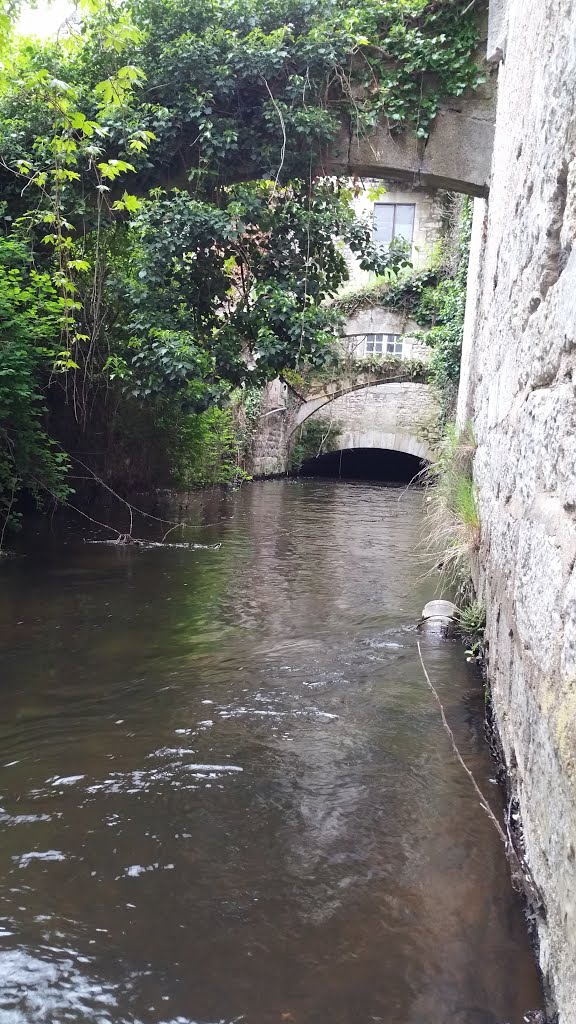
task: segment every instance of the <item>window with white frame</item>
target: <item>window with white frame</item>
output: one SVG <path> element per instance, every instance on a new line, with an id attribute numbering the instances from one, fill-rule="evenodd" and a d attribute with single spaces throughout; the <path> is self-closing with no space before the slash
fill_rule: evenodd
<path id="1" fill-rule="evenodd" d="M 349 351 L 358 357 L 367 356 L 375 357 L 392 356 L 403 357 L 403 344 L 402 335 L 389 333 L 372 333 L 374 334 L 354 335 L 350 335 L 347 339 Z"/>
<path id="2" fill-rule="evenodd" d="M 401 239 L 411 246 L 413 239 L 416 204 L 375 203 L 374 207 L 373 220 L 373 239 L 387 247 L 394 239 Z"/>
<path id="3" fill-rule="evenodd" d="M 365 355 L 392 355 L 401 356 L 403 351 L 402 335 L 383 333 L 377 333 L 375 334 L 367 334 L 365 344 Z"/>

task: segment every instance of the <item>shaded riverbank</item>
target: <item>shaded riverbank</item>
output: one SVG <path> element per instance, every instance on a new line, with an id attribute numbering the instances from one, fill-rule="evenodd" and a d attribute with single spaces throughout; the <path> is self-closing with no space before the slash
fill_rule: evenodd
<path id="1" fill-rule="evenodd" d="M 434 588 L 414 554 L 419 540 L 423 495 L 370 485 L 295 480 L 253 484 L 238 493 L 194 496 L 196 528 L 185 538 L 208 546 L 194 549 L 48 543 L 2 566 L 0 729 L 1 874 L 6 888 L 0 958 L 0 1022 L 88 1021 L 163 1024 L 298 1022 L 302 1024 L 518 1024 L 541 1000 L 520 906 L 510 886 L 504 855 L 466 777 L 455 762 L 419 665 L 414 624 Z M 496 808 L 500 801 L 482 731 L 482 693 L 459 645 L 429 639 L 424 652 L 463 754 Z"/>

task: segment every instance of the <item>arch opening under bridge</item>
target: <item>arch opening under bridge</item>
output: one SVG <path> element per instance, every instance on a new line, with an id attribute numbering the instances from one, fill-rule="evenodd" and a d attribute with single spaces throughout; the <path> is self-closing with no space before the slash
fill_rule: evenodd
<path id="1" fill-rule="evenodd" d="M 408 482 L 419 479 L 431 460 L 431 453 L 427 444 L 416 437 L 405 434 L 371 430 L 363 432 L 344 431 L 338 438 L 336 448 L 304 461 L 300 469 L 300 475 L 349 479 L 379 480 L 387 482 Z"/>
<path id="2" fill-rule="evenodd" d="M 387 381 L 352 390 L 335 398 L 316 409 L 311 405 L 311 413 L 296 429 L 292 436 L 294 447 L 301 443 L 307 453 L 300 470 L 303 475 L 408 481 L 419 475 L 433 460 L 431 441 L 439 413 L 438 399 L 429 384 Z"/>

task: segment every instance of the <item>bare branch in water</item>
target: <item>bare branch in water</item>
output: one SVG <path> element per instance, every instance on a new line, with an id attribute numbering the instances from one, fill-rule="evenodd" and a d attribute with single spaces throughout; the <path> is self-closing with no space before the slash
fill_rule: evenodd
<path id="1" fill-rule="evenodd" d="M 517 891 L 523 893 L 534 912 L 545 916 L 545 905 L 542 895 L 524 855 L 519 854 L 515 846 L 510 823 L 512 799 L 509 803 L 506 825 L 507 836 L 496 818 L 487 800 L 478 785 L 471 771 L 465 763 L 458 748 L 452 731 L 446 718 L 443 706 L 436 690 L 432 683 L 423 659 L 420 643 L 418 640 L 417 645 L 421 664 L 428 685 L 438 705 L 444 728 L 448 735 L 453 750 L 460 764 L 470 779 L 479 798 L 481 807 L 488 816 L 504 846 L 511 873 L 512 884 Z"/>
<path id="2" fill-rule="evenodd" d="M 444 728 L 448 735 L 454 752 L 460 764 L 470 779 L 479 798 L 481 806 L 490 819 L 494 827 L 508 852 L 510 845 L 502 828 L 495 816 L 487 800 L 480 789 L 471 771 L 464 761 L 457 746 L 453 733 L 446 718 L 443 706 L 436 690 L 432 683 L 424 662 L 421 649 L 420 642 L 417 640 L 417 645 L 422 668 L 428 685 L 432 692 L 440 710 L 441 715 Z"/>

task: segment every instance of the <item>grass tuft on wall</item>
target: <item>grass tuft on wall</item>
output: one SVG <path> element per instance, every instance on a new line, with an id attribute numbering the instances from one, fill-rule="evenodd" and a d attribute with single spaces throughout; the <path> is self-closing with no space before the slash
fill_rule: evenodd
<path id="1" fill-rule="evenodd" d="M 468 425 L 460 430 L 452 423 L 447 425 L 443 435 L 436 448 L 436 457 L 426 471 L 425 479 L 428 489 L 428 509 L 429 545 L 439 557 L 443 575 L 447 582 L 458 585 L 470 577 L 470 567 L 478 551 L 480 542 L 480 524 L 476 488 L 473 477 L 473 462 L 476 446 L 472 428 Z"/>

